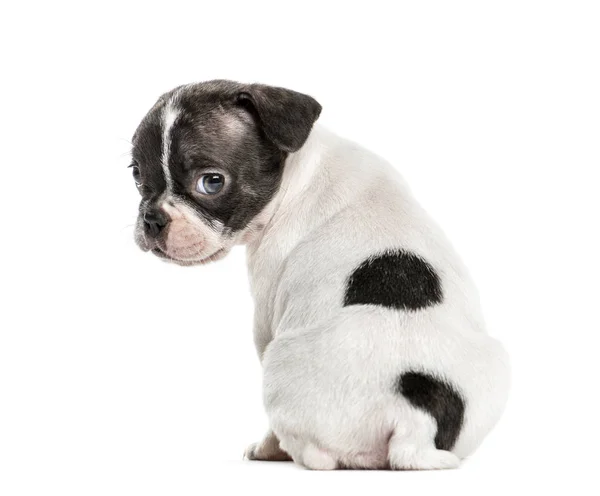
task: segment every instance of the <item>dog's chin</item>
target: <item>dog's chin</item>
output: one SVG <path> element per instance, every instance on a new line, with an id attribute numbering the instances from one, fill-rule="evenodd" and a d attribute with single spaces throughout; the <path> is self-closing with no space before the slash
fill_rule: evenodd
<path id="1" fill-rule="evenodd" d="M 158 247 L 155 247 L 150 250 L 153 254 L 165 262 L 172 263 L 182 266 L 189 266 L 202 265 L 222 259 L 229 253 L 229 249 L 223 247 L 206 256 L 200 255 L 196 257 L 191 257 L 179 258 Z"/>

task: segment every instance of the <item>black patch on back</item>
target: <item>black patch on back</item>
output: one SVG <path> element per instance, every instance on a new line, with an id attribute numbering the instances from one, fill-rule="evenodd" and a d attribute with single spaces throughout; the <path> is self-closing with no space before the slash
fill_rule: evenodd
<path id="1" fill-rule="evenodd" d="M 416 254 L 400 250 L 396 250 L 377 255 L 368 259 L 355 269 L 348 279 L 345 293 L 344 306 L 364 304 L 378 305 L 399 310 L 418 310 L 440 303 L 443 296 L 440 279 L 438 275 L 430 264 Z"/>
<path id="2" fill-rule="evenodd" d="M 461 395 L 449 384 L 431 375 L 411 371 L 402 374 L 399 378 L 395 387 L 395 392 L 402 395 L 414 406 L 427 412 L 437 421 L 437 432 L 435 438 L 435 448 L 448 451 L 452 449 L 459 435 L 464 419 L 465 403 Z"/>

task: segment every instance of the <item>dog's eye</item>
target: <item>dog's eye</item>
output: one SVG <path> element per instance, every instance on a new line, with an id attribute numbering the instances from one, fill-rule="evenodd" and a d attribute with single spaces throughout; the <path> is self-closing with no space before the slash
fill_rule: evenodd
<path id="1" fill-rule="evenodd" d="M 198 180 L 196 184 L 196 190 L 200 193 L 209 195 L 213 195 L 221 191 L 224 185 L 225 180 L 223 175 L 219 174 L 211 173 L 213 174 L 205 174 L 201 176 Z"/>
<path id="2" fill-rule="evenodd" d="M 132 168 L 132 174 L 135 182 L 137 186 L 140 186 L 141 184 L 141 176 L 140 171 L 138 166 L 134 165 L 130 167 Z"/>

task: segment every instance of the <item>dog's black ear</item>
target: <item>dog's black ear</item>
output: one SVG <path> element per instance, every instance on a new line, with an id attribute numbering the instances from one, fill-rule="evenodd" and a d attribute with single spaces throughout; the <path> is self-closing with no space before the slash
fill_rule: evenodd
<path id="1" fill-rule="evenodd" d="M 283 151 L 290 152 L 297 151 L 304 143 L 308 137 L 314 123 L 319 116 L 322 108 L 320 104 L 310 96 L 287 89 L 258 84 L 253 84 L 248 86 L 237 95 L 237 102 L 254 113 L 267 138 Z"/>

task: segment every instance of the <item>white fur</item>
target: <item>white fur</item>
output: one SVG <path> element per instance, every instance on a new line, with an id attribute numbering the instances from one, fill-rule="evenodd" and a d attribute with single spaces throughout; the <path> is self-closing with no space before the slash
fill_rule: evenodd
<path id="1" fill-rule="evenodd" d="M 163 137 L 162 142 L 163 147 L 162 152 L 161 163 L 167 187 L 167 192 L 172 191 L 172 186 L 173 186 L 171 174 L 169 167 L 170 152 L 171 146 L 171 130 L 179 114 L 179 111 L 176 107 L 174 101 L 174 97 L 172 97 L 163 109 L 162 122 Z"/>
<path id="2" fill-rule="evenodd" d="M 249 239 L 247 255 L 251 287 L 255 302 L 254 339 L 264 370 L 264 402 L 273 433 L 266 436 L 272 445 L 275 435 L 294 460 L 310 468 L 329 469 L 341 466 L 375 468 L 385 467 L 422 469 L 451 468 L 475 450 L 499 418 L 505 404 L 509 383 L 508 359 L 501 345 L 486 334 L 476 291 L 467 272 L 444 235 L 416 201 L 395 169 L 372 153 L 317 126 L 303 147 L 287 159 L 281 190 L 259 217 L 266 227 Z M 342 306 L 346 277 L 367 257 L 389 248 L 402 248 L 420 255 L 432 265 L 441 278 L 444 295 L 443 303 L 411 313 L 371 306 Z M 436 430 L 435 420 L 393 391 L 394 380 L 406 370 L 421 370 L 445 379 L 457 387 L 466 400 L 465 422 L 452 452 L 436 450 L 433 440 Z"/>

